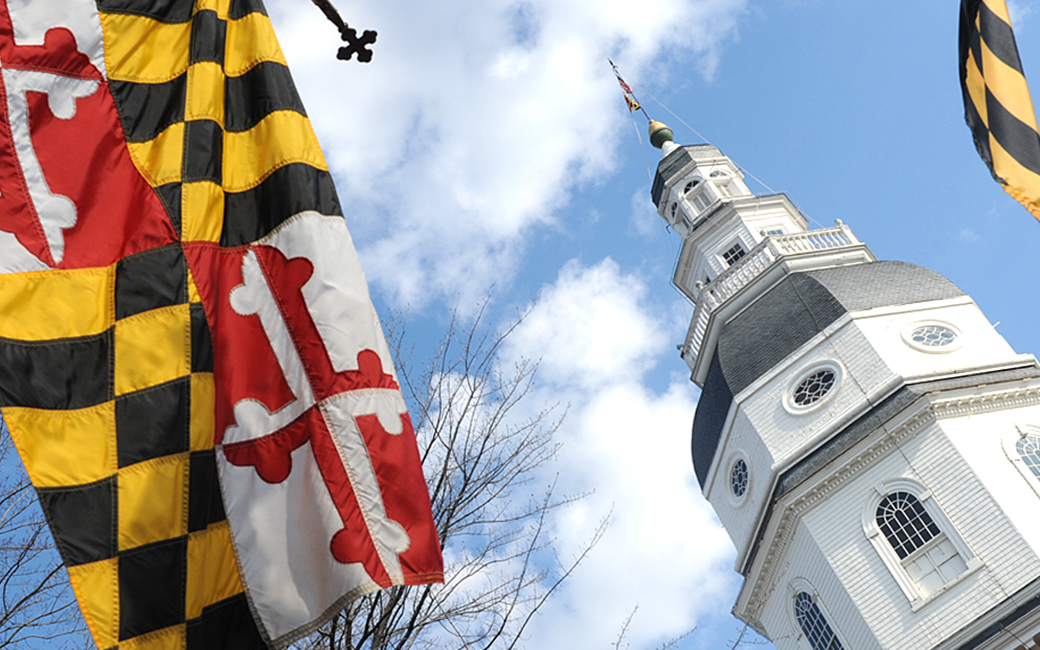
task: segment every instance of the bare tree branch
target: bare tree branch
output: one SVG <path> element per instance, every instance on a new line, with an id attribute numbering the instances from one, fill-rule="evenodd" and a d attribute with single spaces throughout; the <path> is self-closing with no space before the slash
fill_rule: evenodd
<path id="1" fill-rule="evenodd" d="M 73 596 L 65 569 L 55 548 L 34 490 L 28 480 L 5 424 L 0 418 L 0 648 L 83 648 L 89 645 L 86 627 Z"/>
<path id="2" fill-rule="evenodd" d="M 553 438 L 567 409 L 551 405 L 532 410 L 529 405 L 538 364 L 524 359 L 505 368 L 500 359 L 501 347 L 526 314 L 502 331 L 485 325 L 486 301 L 471 325 L 463 326 L 453 312 L 444 337 L 432 358 L 419 368 L 413 363 L 413 350 L 405 347 L 405 323 L 396 320 L 388 328 L 399 366 L 398 377 L 412 414 L 440 541 L 445 552 L 446 584 L 410 588 L 396 587 L 356 600 L 315 635 L 297 644 L 298 650 L 402 650 L 442 648 L 491 650 L 516 648 L 535 615 L 579 566 L 606 531 L 605 518 L 572 560 L 561 562 L 548 526 L 550 515 L 585 495 L 559 495 L 554 481 L 537 492 L 530 489 L 559 449 Z"/>

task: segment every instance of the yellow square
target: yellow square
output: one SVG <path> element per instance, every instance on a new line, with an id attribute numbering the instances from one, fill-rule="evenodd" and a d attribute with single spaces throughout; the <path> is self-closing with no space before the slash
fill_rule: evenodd
<path id="1" fill-rule="evenodd" d="M 273 61 L 285 64 L 285 59 L 281 51 L 270 20 L 267 16 L 258 12 L 254 12 L 235 20 L 229 20 L 227 24 L 224 68 L 228 76 L 240 76 L 262 61 Z"/>
<path id="2" fill-rule="evenodd" d="M 118 321 L 115 326 L 115 392 L 117 396 L 161 384 L 188 375 L 190 371 L 190 318 L 189 305 L 182 304 L 146 312 Z"/>
<path id="3" fill-rule="evenodd" d="M 0 275 L 0 315 L 32 314 L 32 317 L 7 317 L 0 319 L 0 337 L 28 341 L 41 341 L 62 338 L 81 337 L 99 334 L 110 328 L 114 320 L 114 295 L 113 284 L 114 266 L 74 270 L 58 270 Z"/>
<path id="4" fill-rule="evenodd" d="M 176 23 L 163 23 L 154 19 L 130 13 L 106 13 L 102 11 L 100 15 L 103 30 L 107 37 L 105 41 L 105 58 L 108 79 L 144 83 L 163 83 L 177 78 L 188 66 L 192 23 L 188 22 Z"/>
<path id="5" fill-rule="evenodd" d="M 191 65 L 188 70 L 187 91 L 185 114 L 185 120 L 210 119 L 215 121 L 223 128 L 224 122 L 224 99 L 225 77 L 220 64 L 213 62 L 201 62 Z"/>
<path id="6" fill-rule="evenodd" d="M 115 647 L 118 642 L 118 561 L 116 557 L 106 560 L 72 567 L 68 567 L 70 581 L 89 629 L 99 648 Z"/>
<path id="7" fill-rule="evenodd" d="M 186 646 L 186 624 L 181 624 L 129 639 L 119 644 L 119 650 L 183 650 Z"/>
<path id="8" fill-rule="evenodd" d="M 190 268 L 189 266 L 188 271 L 188 289 L 189 303 L 201 303 L 202 299 Z"/>
<path id="9" fill-rule="evenodd" d="M 230 0 L 196 0 L 194 12 L 197 14 L 199 11 L 210 10 L 216 12 L 221 20 L 227 20 L 230 8 Z"/>
<path id="10" fill-rule="evenodd" d="M 185 125 L 181 121 L 168 127 L 154 139 L 140 143 L 127 143 L 128 150 L 138 169 L 151 186 L 156 187 L 181 180 L 184 145 Z"/>
<path id="11" fill-rule="evenodd" d="M 203 608 L 231 597 L 243 591 L 232 546 L 228 522 L 224 521 L 210 526 L 207 530 L 194 533 L 189 536 L 188 549 L 186 607 L 186 619 L 190 620 L 202 616 Z"/>
<path id="12" fill-rule="evenodd" d="M 224 215 L 224 193 L 221 187 L 212 182 L 203 181 L 182 184 L 182 240 L 187 241 L 202 241 L 219 242 L 222 231 Z"/>
<path id="13" fill-rule="evenodd" d="M 4 417 L 34 486 L 41 488 L 86 484 L 101 480 L 115 473 L 117 467 L 116 444 L 115 407 L 114 401 L 80 410 L 56 411 L 9 407 L 3 410 Z"/>
<path id="14" fill-rule="evenodd" d="M 215 389 L 213 373 L 193 373 L 191 379 L 190 451 L 197 451 L 209 450 L 214 447 L 214 411 Z"/>
<path id="15" fill-rule="evenodd" d="M 189 465 L 188 453 L 155 459 L 120 469 L 118 475 L 118 549 L 123 551 L 147 544 L 181 536 L 187 534 L 187 493 Z"/>

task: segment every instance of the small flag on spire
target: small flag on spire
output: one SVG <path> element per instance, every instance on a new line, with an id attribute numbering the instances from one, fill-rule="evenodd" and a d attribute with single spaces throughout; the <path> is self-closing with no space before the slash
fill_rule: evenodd
<path id="1" fill-rule="evenodd" d="M 1023 72 L 1005 0 L 962 0 L 959 51 L 959 70 L 964 100 L 966 122 L 971 129 L 979 153 L 994 177 L 1012 197 L 1021 203 L 1040 220 L 1040 135 L 1031 98 Z"/>
<path id="2" fill-rule="evenodd" d="M 626 95 L 633 94 L 633 91 L 629 84 L 625 82 L 619 70 L 616 65 L 612 61 L 608 59 L 612 67 L 614 73 L 621 87 Z"/>
<path id="3" fill-rule="evenodd" d="M 624 97 L 630 113 L 634 113 L 637 110 L 641 110 L 649 121 L 649 116 L 636 99 L 632 88 L 623 78 L 618 68 L 612 60 L 608 59 L 614 73 L 623 91 Z"/>

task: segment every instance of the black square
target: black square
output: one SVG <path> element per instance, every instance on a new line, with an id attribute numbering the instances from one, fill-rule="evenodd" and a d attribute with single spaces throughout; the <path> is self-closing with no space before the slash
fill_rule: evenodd
<path id="1" fill-rule="evenodd" d="M 214 449 L 190 453 L 189 493 L 189 508 L 188 529 L 189 533 L 204 530 L 211 524 L 225 520 L 226 518 L 218 477 Z"/>
<path id="2" fill-rule="evenodd" d="M 286 110 L 296 112 L 306 117 L 306 113 L 288 69 L 284 64 L 272 61 L 263 61 L 241 75 L 225 79 L 225 100 L 224 127 L 227 132 L 240 133 L 250 130 L 273 112 Z"/>
<path id="3" fill-rule="evenodd" d="M 113 393 L 113 331 L 110 329 L 98 335 L 71 339 L 36 342 L 25 342 L 0 338 L 0 405 L 56 410 L 79 409 L 98 405 L 111 400 Z"/>
<path id="4" fill-rule="evenodd" d="M 46 488 L 38 490 L 40 501 L 65 565 L 74 566 L 112 558 L 117 552 L 117 494 L 114 476 L 95 483 L 68 488 Z"/>
<path id="5" fill-rule="evenodd" d="M 191 371 L 194 373 L 199 372 L 213 372 L 214 366 L 212 340 L 202 303 L 191 303 L 190 308 L 190 314 L 192 349 Z"/>
<path id="6" fill-rule="evenodd" d="M 118 573 L 120 610 L 119 615 L 119 640 L 124 640 L 184 622 L 185 604 L 187 537 L 180 537 L 120 553 Z"/>
<path id="7" fill-rule="evenodd" d="M 252 13 L 259 13 L 263 15 L 267 15 L 266 8 L 261 0 L 231 0 L 228 15 L 231 20 L 238 20 Z"/>
<path id="8" fill-rule="evenodd" d="M 190 378 L 186 377 L 151 388 L 118 397 L 115 403 L 118 466 L 122 468 L 143 461 L 188 451 L 190 447 L 189 421 L 190 417 Z"/>
<path id="9" fill-rule="evenodd" d="M 219 19 L 217 13 L 211 10 L 204 10 L 196 13 L 192 20 L 192 27 L 189 63 L 193 64 L 201 62 L 214 62 L 223 66 L 225 49 L 227 25 L 225 21 Z"/>
<path id="10" fill-rule="evenodd" d="M 306 210 L 314 210 L 325 216 L 343 215 L 330 173 L 303 163 L 291 163 L 279 168 L 270 174 L 257 186 L 243 192 L 229 192 L 225 194 L 225 212 L 220 244 L 226 247 L 235 247 L 251 243 L 266 236 L 288 219 Z"/>
<path id="11" fill-rule="evenodd" d="M 184 121 L 184 109 L 186 100 L 187 72 L 165 83 L 141 83 L 109 79 L 108 85 L 117 104 L 125 136 L 128 142 L 145 143 L 153 140 L 169 127 Z"/>
<path id="12" fill-rule="evenodd" d="M 146 16 L 168 24 L 183 23 L 189 21 L 194 3 L 181 0 L 100 0 L 98 3 L 101 10 L 107 13 Z"/>
<path id="13" fill-rule="evenodd" d="M 218 185 L 222 185 L 222 161 L 223 130 L 217 122 L 210 120 L 203 119 L 189 121 L 185 123 L 186 130 L 182 182 L 210 181 Z"/>
<path id="14" fill-rule="evenodd" d="M 117 263 L 115 291 L 116 315 L 117 320 L 150 310 L 187 303 L 188 297 L 186 267 L 185 259 L 179 244 L 172 244 L 124 258 Z"/>
<path id="15" fill-rule="evenodd" d="M 182 237 L 182 191 L 180 182 L 174 182 L 154 188 L 166 210 L 172 225 L 178 237 Z"/>
<path id="16" fill-rule="evenodd" d="M 202 616 L 187 623 L 187 650 L 267 650 L 267 646 L 264 642 L 258 630 L 243 593 L 204 608 Z"/>

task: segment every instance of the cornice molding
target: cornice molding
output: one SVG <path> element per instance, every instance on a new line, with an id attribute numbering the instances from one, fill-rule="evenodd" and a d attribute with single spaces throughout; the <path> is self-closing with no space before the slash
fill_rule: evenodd
<path id="1" fill-rule="evenodd" d="M 777 588 L 782 577 L 783 558 L 793 538 L 795 529 L 803 514 L 828 497 L 862 470 L 888 454 L 904 440 L 914 435 L 930 424 L 943 420 L 1004 410 L 1011 410 L 1040 405 L 1040 384 L 1033 379 L 1034 385 L 1001 390 L 998 385 L 973 387 L 975 394 L 941 399 L 938 392 L 924 395 L 897 417 L 900 421 L 893 425 L 891 420 L 880 427 L 885 432 L 871 441 L 860 442 L 860 450 L 846 452 L 847 459 L 826 476 L 803 488 L 794 497 L 782 497 L 778 503 L 781 514 L 772 534 L 772 540 L 762 560 L 746 604 L 738 617 L 761 629 L 760 614 L 768 598 Z M 976 392 L 980 389 L 993 391 L 982 394 Z M 786 506 L 781 505 L 785 498 L 791 498 Z"/>

